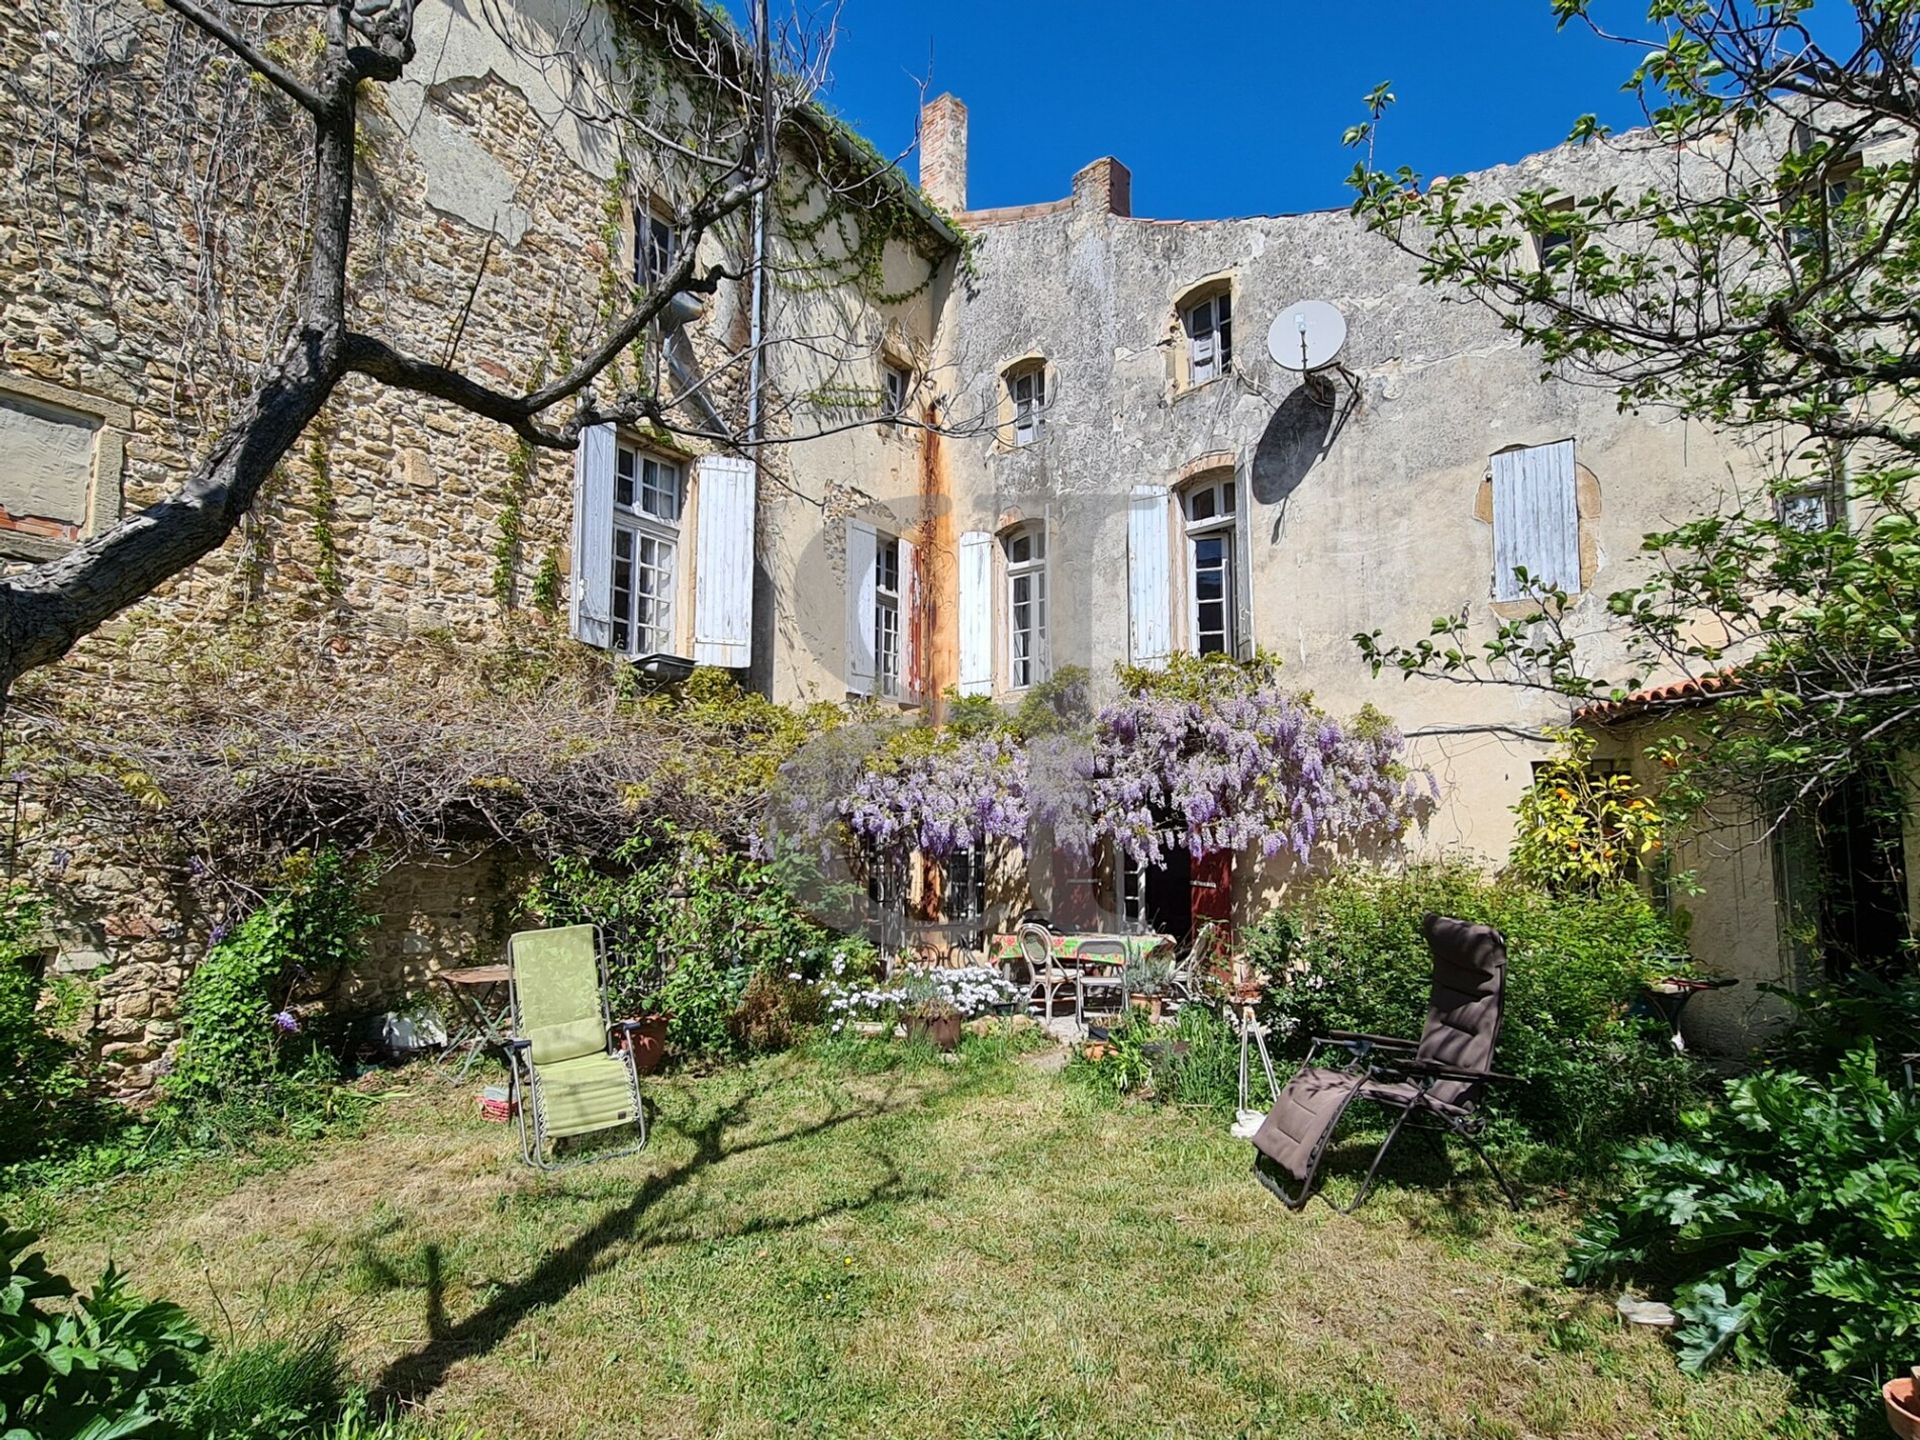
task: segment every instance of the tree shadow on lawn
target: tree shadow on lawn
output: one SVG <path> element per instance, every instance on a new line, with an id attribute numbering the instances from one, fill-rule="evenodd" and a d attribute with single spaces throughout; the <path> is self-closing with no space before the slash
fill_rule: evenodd
<path id="1" fill-rule="evenodd" d="M 762 1139 L 728 1145 L 724 1133 L 742 1122 L 751 1103 L 773 1086 L 763 1083 L 739 1095 L 700 1124 L 682 1131 L 696 1146 L 692 1158 L 648 1177 L 630 1200 L 608 1211 L 564 1246 L 548 1254 L 528 1275 L 498 1291 L 485 1305 L 460 1321 L 448 1323 L 441 1246 L 429 1243 L 423 1253 L 427 1340 L 413 1351 L 391 1360 L 373 1385 L 374 1396 L 382 1402 L 418 1402 L 442 1386 L 455 1363 L 491 1352 L 530 1317 L 559 1303 L 622 1246 L 670 1247 L 695 1237 L 678 1227 L 679 1212 L 657 1215 L 660 1203 L 704 1172 L 729 1159 L 817 1137 L 852 1122 L 880 1117 L 922 1103 L 919 1095 L 896 1100 L 891 1092 L 871 1102 Z M 891 1158 L 885 1159 L 885 1175 L 856 1196 L 821 1204 L 801 1215 L 756 1218 L 719 1232 L 702 1231 L 700 1239 L 740 1239 L 799 1228 L 831 1216 L 855 1213 L 881 1203 L 931 1197 L 934 1188 L 924 1183 L 907 1185 Z"/>

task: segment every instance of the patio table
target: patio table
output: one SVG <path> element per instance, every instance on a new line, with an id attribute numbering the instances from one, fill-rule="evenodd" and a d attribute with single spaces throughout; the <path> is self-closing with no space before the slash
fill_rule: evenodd
<path id="1" fill-rule="evenodd" d="M 1162 933 L 1128 934 L 1110 934 L 1087 932 L 1067 932 L 1049 934 L 1049 947 L 1053 956 L 1063 967 L 1072 968 L 1081 964 L 1080 953 L 1089 941 L 1098 941 L 1104 946 L 1119 941 L 1125 948 L 1125 958 L 1128 963 L 1138 962 L 1164 949 L 1170 957 L 1176 944 L 1173 936 Z M 990 963 L 1003 966 L 1009 961 L 1024 960 L 1017 933 L 996 933 L 989 938 L 988 958 Z M 1111 955 L 1100 955 L 1090 963 L 1105 965 L 1113 963 Z"/>
<path id="2" fill-rule="evenodd" d="M 511 1023 L 508 987 L 512 975 L 509 965 L 494 964 L 439 971 L 437 977 L 452 994 L 457 1021 L 439 1058 L 443 1064 L 457 1051 L 466 1051 L 458 1074 L 464 1076 L 483 1049 L 504 1049 Z"/>

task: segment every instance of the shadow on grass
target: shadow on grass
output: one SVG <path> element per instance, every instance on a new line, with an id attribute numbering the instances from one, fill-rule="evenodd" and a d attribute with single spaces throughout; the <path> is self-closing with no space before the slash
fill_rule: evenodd
<path id="1" fill-rule="evenodd" d="M 729 1146 L 725 1133 L 743 1120 L 750 1105 L 771 1087 L 765 1083 L 739 1095 L 700 1124 L 682 1131 L 696 1147 L 688 1160 L 648 1177 L 629 1201 L 611 1209 L 561 1248 L 552 1251 L 525 1277 L 502 1288 L 484 1306 L 457 1322 L 447 1318 L 441 1246 L 423 1247 L 426 1342 L 389 1363 L 373 1385 L 376 1398 L 389 1402 L 416 1402 L 440 1388 L 457 1362 L 489 1353 L 531 1317 L 563 1300 L 617 1249 L 624 1246 L 674 1244 L 688 1238 L 673 1226 L 676 1215 L 654 1218 L 660 1203 L 704 1172 L 733 1157 L 804 1141 L 849 1124 L 907 1108 L 919 1100 L 895 1102 L 890 1093 L 870 1104 L 847 1109 L 769 1137 Z M 806 1226 L 834 1215 L 855 1213 L 875 1205 L 930 1195 L 928 1186 L 908 1186 L 889 1159 L 885 1175 L 858 1196 L 821 1205 L 804 1214 L 781 1218 L 758 1218 L 703 1237 L 710 1239 L 739 1239 Z"/>

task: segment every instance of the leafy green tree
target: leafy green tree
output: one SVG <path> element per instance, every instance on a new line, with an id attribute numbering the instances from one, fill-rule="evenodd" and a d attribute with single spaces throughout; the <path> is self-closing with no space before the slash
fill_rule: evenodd
<path id="1" fill-rule="evenodd" d="M 1644 540 L 1645 576 L 1606 599 L 1629 660 L 1605 674 L 1566 623 L 1567 595 L 1535 584 L 1533 609 L 1487 633 L 1455 615 L 1436 618 L 1427 637 L 1355 637 L 1376 671 L 1537 686 L 1580 701 L 1624 694 L 1653 676 L 1715 677 L 1718 701 L 1667 748 L 1669 809 L 1684 812 L 1714 793 L 1748 797 L 1774 817 L 1812 806 L 1863 768 L 1889 774 L 1920 739 L 1920 519 L 1911 486 L 1920 449 L 1915 403 L 1920 377 L 1920 6 L 1909 0 L 1814 4 L 1812 0 L 1650 0 L 1647 35 L 1612 34 L 1588 16 L 1586 0 L 1551 0 L 1562 25 L 1586 24 L 1640 57 L 1626 85 L 1643 104 L 1647 126 L 1616 136 L 1589 114 L 1575 122 L 1570 141 L 1615 152 L 1606 172 L 1638 178 L 1577 195 L 1536 188 L 1500 194 L 1476 177 L 1431 179 L 1376 163 L 1382 120 L 1395 98 L 1384 84 L 1367 97 L 1370 117 L 1346 136 L 1364 155 L 1351 177 L 1358 213 L 1373 230 L 1420 260 L 1423 280 L 1488 305 L 1554 376 L 1610 388 L 1624 407 L 1700 419 L 1778 458 L 1759 487 Z"/>

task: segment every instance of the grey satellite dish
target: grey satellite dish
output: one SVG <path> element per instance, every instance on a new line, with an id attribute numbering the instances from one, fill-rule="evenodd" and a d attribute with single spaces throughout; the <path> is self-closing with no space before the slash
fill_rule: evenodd
<path id="1" fill-rule="evenodd" d="M 1303 300 L 1283 308 L 1271 324 L 1268 336 L 1268 351 L 1276 364 L 1289 371 L 1309 374 L 1329 366 L 1337 359 L 1347 333 L 1346 321 L 1338 309 L 1325 301 Z"/>

